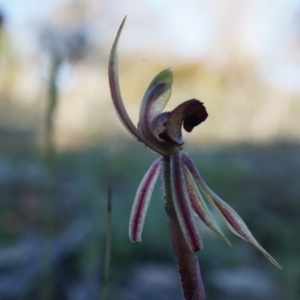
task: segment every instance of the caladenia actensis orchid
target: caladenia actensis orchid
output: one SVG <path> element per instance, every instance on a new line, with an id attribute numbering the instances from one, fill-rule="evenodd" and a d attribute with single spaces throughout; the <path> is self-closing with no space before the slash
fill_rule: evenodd
<path id="1" fill-rule="evenodd" d="M 139 120 L 137 127 L 131 122 L 123 103 L 120 90 L 118 76 L 117 47 L 121 32 L 125 22 L 124 18 L 117 34 L 110 54 L 109 65 L 109 80 L 111 93 L 114 105 L 118 115 L 123 124 L 136 139 L 158 154 L 159 158 L 152 164 L 142 180 L 134 200 L 129 225 L 129 234 L 131 242 L 140 243 L 145 218 L 154 186 L 160 174 L 162 178 L 164 189 L 165 208 L 167 213 L 172 245 L 177 259 L 185 299 L 205 299 L 205 295 L 198 262 L 194 254 L 203 248 L 201 237 L 194 217 L 199 218 L 211 229 L 221 236 L 230 247 L 231 244 L 213 218 L 207 205 L 207 201 L 219 215 L 231 231 L 235 234 L 249 242 L 255 247 L 276 266 L 281 268 L 274 258 L 263 249 L 253 236 L 246 225 L 236 212 L 210 189 L 205 182 L 188 154 L 183 151 L 182 127 L 188 132 L 192 131 L 194 127 L 205 121 L 208 115 L 204 106 L 200 101 L 193 99 L 184 102 L 169 112 L 162 112 L 170 97 L 173 78 L 172 71 L 168 69 L 163 70 L 153 79 L 144 95 L 140 109 Z"/>

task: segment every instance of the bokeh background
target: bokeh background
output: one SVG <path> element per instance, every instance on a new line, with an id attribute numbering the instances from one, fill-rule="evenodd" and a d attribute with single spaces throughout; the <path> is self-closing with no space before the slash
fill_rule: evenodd
<path id="1" fill-rule="evenodd" d="M 150 81 L 161 70 L 171 66 L 174 73 L 173 95 L 166 109 L 171 109 L 184 100 L 196 98 L 204 102 L 210 117 L 191 133 L 184 135 L 186 146 L 208 184 L 242 216 L 257 239 L 284 266 L 281 272 L 251 246 L 224 229 L 235 246 L 230 250 L 218 236 L 199 224 L 204 242 L 204 250 L 198 254 L 208 299 L 223 300 L 258 299 L 271 300 L 296 300 L 300 298 L 300 238 L 299 234 L 300 160 L 300 2 L 296 0 L 177 0 L 127 0 L 123 1 L 111 0 L 0 0 L 0 300 L 24 299 L 63 300 L 99 299 L 103 286 L 106 239 L 106 206 L 110 183 L 112 187 L 112 244 L 108 299 L 134 300 L 141 299 L 181 299 L 179 280 L 168 235 L 160 183 L 156 187 L 147 217 L 141 246 L 129 243 L 127 226 L 132 202 L 140 180 L 155 157 L 125 131 L 117 117 L 111 101 L 107 77 L 107 66 L 109 51 L 118 28 L 124 16 L 128 16 L 119 47 L 120 83 L 128 112 L 136 124 L 141 98 Z"/>

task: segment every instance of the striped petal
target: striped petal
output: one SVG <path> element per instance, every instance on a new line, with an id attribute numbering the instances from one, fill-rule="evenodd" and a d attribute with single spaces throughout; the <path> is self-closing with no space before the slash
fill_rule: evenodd
<path id="1" fill-rule="evenodd" d="M 135 243 L 141 243 L 141 237 L 145 219 L 149 204 L 152 194 L 155 183 L 156 183 L 162 167 L 162 160 L 163 159 L 159 158 L 152 164 L 147 172 L 143 178 L 138 188 L 136 196 L 134 200 L 130 217 L 129 226 L 129 236 L 131 241 Z"/>
<path id="2" fill-rule="evenodd" d="M 171 95 L 171 91 L 173 80 L 173 74 L 170 69 L 166 69 L 162 71 L 153 79 L 145 93 L 140 110 L 139 121 L 139 129 L 143 135 L 152 143 L 157 145 L 157 147 L 163 147 L 164 151 L 168 151 L 169 156 L 173 151 L 174 146 L 167 143 L 156 134 L 157 130 L 153 128 L 152 124 L 154 119 L 159 116 L 167 103 Z M 161 125 L 162 123 L 156 121 L 153 123 Z"/>
<path id="3" fill-rule="evenodd" d="M 227 204 L 212 191 L 207 185 L 201 176 L 196 167 L 188 155 L 184 154 L 185 163 L 190 172 L 205 194 L 213 207 L 219 214 L 222 218 L 225 223 L 232 232 L 250 243 L 258 250 L 269 260 L 276 266 L 281 269 L 282 268 L 278 262 L 259 244 L 250 231 L 247 226 L 238 214 Z"/>
<path id="4" fill-rule="evenodd" d="M 185 177 L 190 201 L 193 209 L 195 213 L 204 223 L 206 225 L 212 230 L 214 231 L 221 236 L 226 243 L 229 247 L 232 247 L 232 245 L 230 241 L 229 241 L 221 230 L 218 225 L 213 218 L 200 192 L 198 188 L 193 179 L 191 174 L 185 166 Z"/>
<path id="5" fill-rule="evenodd" d="M 141 123 L 146 123 L 145 126 L 150 125 L 152 121 L 156 116 L 162 112 L 166 105 L 171 95 L 171 91 L 173 80 L 173 74 L 171 69 L 165 69 L 158 74 L 154 78 L 147 89 L 143 98 L 140 110 L 140 119 Z"/>
<path id="6" fill-rule="evenodd" d="M 119 82 L 118 67 L 117 49 L 120 36 L 126 20 L 126 17 L 125 17 L 119 29 L 111 50 L 109 59 L 108 72 L 109 82 L 111 94 L 114 106 L 119 118 L 128 131 L 140 141 L 144 143 L 144 144 L 152 149 L 156 152 L 164 155 L 165 153 L 162 147 L 157 147 L 157 145 L 153 144 L 142 135 L 138 130 L 131 120 L 126 110 L 122 99 Z"/>
<path id="7" fill-rule="evenodd" d="M 193 212 L 189 198 L 187 188 L 185 183 L 184 166 L 182 161 L 181 152 L 178 152 L 170 157 L 171 163 L 171 180 L 172 194 L 175 208 L 178 218 L 181 229 L 188 245 L 192 252 L 196 252 L 202 249 L 203 247 L 201 239 L 194 217 Z"/>

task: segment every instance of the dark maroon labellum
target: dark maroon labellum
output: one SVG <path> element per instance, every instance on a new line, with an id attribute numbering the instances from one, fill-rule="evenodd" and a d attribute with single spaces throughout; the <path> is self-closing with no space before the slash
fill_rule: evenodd
<path id="1" fill-rule="evenodd" d="M 193 105 L 193 106 L 189 108 L 185 115 L 184 121 L 183 124 L 184 129 L 188 132 L 191 132 L 195 126 L 196 126 L 205 121 L 208 116 L 208 114 L 205 107 L 202 102 L 198 101 Z"/>

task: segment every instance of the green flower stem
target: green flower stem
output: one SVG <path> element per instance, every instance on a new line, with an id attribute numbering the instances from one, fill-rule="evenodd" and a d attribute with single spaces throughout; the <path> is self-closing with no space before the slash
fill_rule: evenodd
<path id="1" fill-rule="evenodd" d="M 178 218 L 175 209 L 173 201 L 171 185 L 171 180 L 170 157 L 164 157 L 163 180 L 164 184 L 165 198 L 165 207 L 168 217 L 168 225 L 170 233 L 172 246 L 175 254 L 179 269 L 185 300 L 205 300 L 205 293 L 200 272 L 198 261 L 195 255 L 189 248 L 186 242 L 179 224 Z"/>

